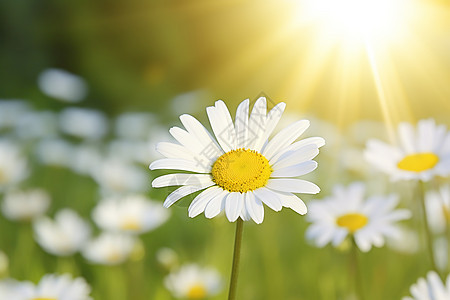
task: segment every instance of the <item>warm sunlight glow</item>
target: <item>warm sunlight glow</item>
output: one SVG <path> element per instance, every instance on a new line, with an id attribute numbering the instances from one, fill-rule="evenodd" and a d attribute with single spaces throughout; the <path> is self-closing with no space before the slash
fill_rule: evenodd
<path id="1" fill-rule="evenodd" d="M 313 19 L 318 22 L 330 33 L 341 35 L 345 38 L 354 37 L 360 37 L 391 36 L 398 34 L 402 26 L 402 22 L 406 16 L 408 10 L 406 0 L 309 0 L 305 0 L 300 9 L 301 15 Z"/>

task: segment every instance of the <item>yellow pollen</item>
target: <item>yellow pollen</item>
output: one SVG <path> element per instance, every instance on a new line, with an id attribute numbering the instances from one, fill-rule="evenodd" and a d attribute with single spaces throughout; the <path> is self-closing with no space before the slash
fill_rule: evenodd
<path id="1" fill-rule="evenodd" d="M 412 154 L 405 156 L 402 160 L 397 163 L 398 168 L 406 171 L 415 172 L 420 172 L 428 170 L 433 168 L 439 161 L 439 157 L 433 153 L 424 152 L 426 153 L 418 153 Z"/>
<path id="2" fill-rule="evenodd" d="M 122 223 L 120 227 L 122 230 L 129 231 L 137 231 L 141 229 L 142 228 L 140 223 L 134 219 L 130 218 L 126 218 Z"/>
<path id="3" fill-rule="evenodd" d="M 350 213 L 341 216 L 337 218 L 336 222 L 338 226 L 348 228 L 349 232 L 353 233 L 362 228 L 368 223 L 368 218 L 364 215 L 357 213 Z"/>
<path id="4" fill-rule="evenodd" d="M 187 298 L 190 299 L 204 299 L 206 296 L 206 290 L 203 284 L 201 284 L 197 283 L 189 288 L 187 295 Z"/>
<path id="5" fill-rule="evenodd" d="M 255 151 L 241 148 L 239 149 L 230 151 L 224 154 L 217 159 L 212 168 L 212 174 L 213 180 L 217 185 L 230 192 L 238 192 L 243 193 L 257 189 L 261 187 L 265 186 L 273 170 L 269 164 L 269 161 L 262 155 Z"/>

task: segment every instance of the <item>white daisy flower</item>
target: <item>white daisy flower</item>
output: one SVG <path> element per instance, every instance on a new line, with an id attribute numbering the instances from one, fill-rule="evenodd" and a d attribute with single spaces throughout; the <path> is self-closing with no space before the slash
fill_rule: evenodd
<path id="1" fill-rule="evenodd" d="M 22 297 L 24 296 L 20 294 L 21 283 L 15 280 L 8 278 L 0 280 L 0 299 L 11 300 L 29 300 Z"/>
<path id="2" fill-rule="evenodd" d="M 46 137 L 52 137 L 57 136 L 58 130 L 58 118 L 56 113 L 49 111 L 34 111 L 30 112 L 27 112 L 23 114 L 18 118 L 16 126 L 15 131 L 18 137 L 24 139 L 40 139 Z"/>
<path id="3" fill-rule="evenodd" d="M 147 139 L 148 135 L 148 129 L 157 123 L 157 118 L 154 114 L 139 112 L 126 112 L 119 115 L 115 121 L 115 131 L 118 137 L 122 139 L 133 140 L 143 140 Z"/>
<path id="4" fill-rule="evenodd" d="M 46 212 L 50 204 L 50 197 L 46 191 L 41 189 L 31 189 L 33 190 L 21 191 L 9 191 L 5 194 L 4 199 L 2 203 L 2 211 L 5 217 L 11 220 L 25 221 L 29 221 L 42 215 Z"/>
<path id="5" fill-rule="evenodd" d="M 399 237 L 401 231 L 395 223 L 400 220 L 406 219 L 410 217 L 410 212 L 405 209 L 400 209 L 394 210 L 399 201 L 397 196 L 393 195 L 384 197 L 380 196 L 374 196 L 364 199 L 365 187 L 363 183 L 357 182 L 350 185 L 346 188 L 340 185 L 334 186 L 333 195 L 322 200 L 310 201 L 309 208 L 308 221 L 312 222 L 306 233 L 307 238 L 315 240 L 317 246 L 322 247 L 331 242 L 336 247 L 340 245 L 348 235 L 352 235 L 359 249 L 365 252 L 369 251 L 373 245 L 377 247 L 382 247 L 385 241 L 385 237 Z"/>
<path id="6" fill-rule="evenodd" d="M 115 233 L 102 233 L 99 237 L 89 242 L 84 248 L 82 252 L 83 256 L 90 261 L 94 263 L 108 265 L 116 265 L 121 263 L 127 260 L 133 250 L 136 243 L 136 239 L 130 235 Z"/>
<path id="7" fill-rule="evenodd" d="M 89 300 L 93 299 L 89 295 L 91 291 L 90 287 L 83 278 L 79 277 L 73 279 L 71 275 L 67 274 L 62 275 L 48 274 L 43 276 L 39 283 L 36 285 L 30 282 L 21 282 L 16 284 L 14 293 L 15 297 L 8 299 L 21 300 Z"/>
<path id="8" fill-rule="evenodd" d="M 104 194 L 120 194 L 134 192 L 143 192 L 148 190 L 148 174 L 142 169 L 137 166 L 118 157 L 108 157 L 99 164 L 97 169 L 93 172 L 92 176 L 100 186 Z"/>
<path id="9" fill-rule="evenodd" d="M 166 288 L 177 298 L 188 299 L 204 299 L 216 295 L 221 291 L 223 284 L 221 276 L 215 269 L 207 268 L 202 268 L 194 264 L 189 264 L 183 266 L 175 272 L 168 275 L 164 280 Z"/>
<path id="10" fill-rule="evenodd" d="M 73 160 L 74 154 L 74 146 L 72 143 L 61 138 L 48 138 L 40 140 L 35 149 L 35 154 L 40 163 L 46 165 L 64 167 L 68 167 Z"/>
<path id="11" fill-rule="evenodd" d="M 107 117 L 101 112 L 97 110 L 77 108 L 71 107 L 72 108 L 67 108 L 61 112 L 59 118 L 61 129 L 64 133 L 81 138 L 85 139 L 96 140 L 100 139 L 106 135 L 108 131 L 108 126 L 109 126 Z"/>
<path id="12" fill-rule="evenodd" d="M 324 145 L 324 139 L 317 137 L 294 142 L 309 127 L 309 121 L 305 120 L 298 121 L 283 129 L 269 141 L 268 139 L 280 119 L 285 107 L 285 103 L 280 103 L 266 114 L 266 98 L 258 98 L 249 117 L 249 100 L 242 101 L 237 110 L 234 124 L 224 101 L 217 101 L 214 106 L 207 108 L 207 113 L 216 138 L 211 135 L 199 121 L 190 115 L 181 115 L 180 119 L 186 130 L 176 127 L 171 128 L 170 133 L 179 143 L 162 142 L 157 145 L 157 150 L 166 157 L 150 164 L 151 169 L 169 169 L 189 171 L 200 174 L 175 173 L 158 177 L 152 183 L 152 187 L 182 186 L 167 197 L 164 206 L 168 207 L 186 195 L 205 189 L 194 199 L 189 208 L 189 216 L 194 217 L 204 212 L 207 218 L 215 217 L 224 210 L 229 221 L 234 222 L 240 217 L 244 220 L 252 219 L 257 223 L 262 223 L 264 216 L 263 203 L 275 211 L 279 211 L 284 207 L 290 208 L 300 214 L 305 214 L 307 210 L 305 204 L 293 193 L 304 193 L 315 194 L 320 191 L 319 187 L 311 182 L 295 178 L 313 171 L 318 165 L 313 159 L 319 152 L 318 148 Z"/>
<path id="13" fill-rule="evenodd" d="M 7 140 L 0 139 L 0 190 L 4 187 L 19 183 L 28 176 L 29 171 L 27 167 L 27 160 L 23 156 L 19 147 L 15 144 Z"/>
<path id="14" fill-rule="evenodd" d="M 130 195 L 120 198 L 104 199 L 93 209 L 92 216 L 94 221 L 102 230 L 138 234 L 144 233 L 156 228 L 165 222 L 169 216 L 169 212 L 165 209 L 157 202 L 151 201 L 144 196 L 135 194 L 137 195 Z"/>
<path id="15" fill-rule="evenodd" d="M 22 115 L 29 112 L 30 110 L 29 104 L 25 101 L 16 99 L 0 99 L 0 130 L 7 129 L 13 129 Z"/>
<path id="16" fill-rule="evenodd" d="M 445 184 L 447 185 L 442 185 L 439 189 L 435 190 L 430 190 L 426 192 L 425 197 L 425 201 L 427 217 L 428 222 L 432 231 L 439 234 L 445 232 L 447 225 L 450 221 L 450 184 Z"/>
<path id="17" fill-rule="evenodd" d="M 71 255 L 80 250 L 88 240 L 91 232 L 89 224 L 78 215 L 75 211 L 68 209 L 63 209 L 56 214 L 54 221 L 47 217 L 41 218 L 34 222 L 33 226 L 37 243 L 46 251 L 54 255 L 65 256 Z"/>
<path id="18" fill-rule="evenodd" d="M 87 93 L 87 85 L 84 79 L 76 75 L 61 69 L 50 68 L 45 70 L 39 74 L 38 85 L 42 92 L 48 96 L 52 97 L 65 102 L 78 102 L 82 101 L 85 97 Z"/>
<path id="19" fill-rule="evenodd" d="M 412 297 L 403 297 L 402 300 L 446 300 L 450 299 L 450 275 L 447 276 L 446 283 L 444 284 L 437 273 L 433 271 L 431 271 L 427 274 L 427 278 L 420 278 L 417 283 L 411 286 L 410 290 Z"/>
<path id="20" fill-rule="evenodd" d="M 445 176 L 450 173 L 450 132 L 448 132 L 445 125 L 436 125 L 434 119 L 426 119 L 418 122 L 416 131 L 410 123 L 400 123 L 398 127 L 398 135 L 400 142 L 399 146 L 389 145 L 378 140 L 369 140 L 365 152 L 366 159 L 377 168 L 389 174 L 393 181 L 415 179 L 425 181 L 430 181 L 435 175 Z"/>
<path id="21" fill-rule="evenodd" d="M 173 269 L 174 267 L 178 265 L 178 256 L 176 252 L 172 249 L 170 248 L 165 247 L 158 249 L 156 253 L 156 259 L 158 263 L 166 269 L 169 270 Z"/>

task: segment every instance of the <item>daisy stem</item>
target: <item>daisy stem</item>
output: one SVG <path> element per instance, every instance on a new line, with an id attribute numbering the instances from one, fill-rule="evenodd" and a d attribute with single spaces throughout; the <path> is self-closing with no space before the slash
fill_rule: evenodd
<path id="1" fill-rule="evenodd" d="M 240 258 L 240 253 L 242 237 L 243 229 L 243 220 L 240 218 L 238 218 L 236 225 L 235 241 L 232 268 L 230 283 L 228 300 L 232 300 L 236 299 L 236 295 L 238 275 L 239 270 Z"/>
<path id="2" fill-rule="evenodd" d="M 364 295 L 362 281 L 362 275 L 359 264 L 358 255 L 358 248 L 354 237 L 352 235 L 352 239 L 351 264 L 351 271 L 353 275 L 355 288 L 354 289 L 358 300 L 365 300 Z"/>
<path id="3" fill-rule="evenodd" d="M 430 229 L 429 226 L 428 218 L 426 209 L 425 198 L 425 186 L 424 182 L 420 181 L 418 183 L 418 193 L 420 200 L 423 220 L 425 232 L 425 237 L 429 254 L 431 264 L 433 269 L 438 272 L 438 271 L 434 256 L 433 237 Z"/>

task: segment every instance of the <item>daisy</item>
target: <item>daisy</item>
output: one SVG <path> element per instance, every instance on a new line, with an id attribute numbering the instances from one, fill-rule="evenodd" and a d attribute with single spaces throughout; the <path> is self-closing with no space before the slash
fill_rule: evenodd
<path id="1" fill-rule="evenodd" d="M 427 278 L 420 278 L 417 283 L 411 286 L 410 290 L 412 297 L 403 297 L 403 300 L 446 300 L 450 299 L 450 275 L 447 277 L 445 285 L 441 280 L 436 272 L 431 271 L 427 274 Z"/>
<path id="2" fill-rule="evenodd" d="M 252 219 L 258 224 L 262 222 L 264 217 L 263 203 L 275 211 L 279 211 L 284 207 L 290 208 L 300 214 L 305 214 L 307 210 L 305 204 L 294 193 L 316 194 L 320 191 L 319 187 L 311 182 L 295 178 L 313 171 L 318 165 L 313 159 L 319 152 L 318 148 L 324 145 L 324 139 L 316 137 L 294 142 L 309 126 L 309 120 L 300 120 L 283 129 L 270 140 L 268 139 L 280 119 L 285 107 L 285 103 L 280 103 L 266 114 L 266 98 L 258 98 L 249 117 L 249 99 L 245 100 L 238 106 L 234 123 L 224 101 L 217 101 L 214 106 L 207 108 L 207 112 L 215 137 L 211 135 L 199 121 L 190 115 L 181 115 L 180 119 L 186 129 L 174 127 L 169 130 L 178 143 L 161 142 L 157 146 L 157 150 L 166 157 L 151 163 L 150 170 L 165 169 L 181 170 L 195 173 L 179 173 L 160 176 L 151 183 L 153 187 L 181 186 L 167 197 L 164 206 L 168 207 L 183 197 L 204 189 L 192 202 L 189 208 L 189 216 L 194 217 L 204 212 L 207 218 L 215 217 L 224 210 L 229 221 L 234 222 L 240 217 L 243 221 Z"/>
<path id="3" fill-rule="evenodd" d="M 111 231 L 121 231 L 127 233 L 139 234 L 147 232 L 156 228 L 162 224 L 168 219 L 169 215 L 168 211 L 161 207 L 159 203 L 151 201 L 142 195 L 131 195 L 121 198 L 105 199 L 98 204 L 94 209 L 92 213 L 93 219 L 98 226 L 104 230 Z"/>
<path id="4" fill-rule="evenodd" d="M 21 181 L 27 177 L 29 172 L 27 166 L 27 161 L 23 156 L 18 146 L 12 142 L 4 139 L 0 139 L 0 190 L 4 187 L 19 183 Z"/>
<path id="5" fill-rule="evenodd" d="M 33 226 L 37 243 L 46 251 L 54 255 L 65 256 L 71 255 L 80 250 L 88 240 L 91 232 L 89 224 L 84 220 L 75 212 L 69 209 L 63 209 L 56 214 L 54 222 L 49 217 L 40 218 L 34 222 Z"/>
<path id="6" fill-rule="evenodd" d="M 108 157 L 98 164 L 98 168 L 93 170 L 92 177 L 100 186 L 103 194 L 107 195 L 116 194 L 121 194 L 133 192 L 145 192 L 148 188 L 148 177 L 144 170 L 118 156 Z"/>
<path id="7" fill-rule="evenodd" d="M 397 146 L 389 145 L 378 140 L 368 140 L 365 152 L 366 159 L 377 168 L 389 174 L 393 181 L 414 179 L 424 181 L 430 181 L 435 175 L 445 176 L 450 173 L 450 132 L 448 132 L 445 125 L 436 125 L 434 119 L 426 119 L 418 122 L 416 131 L 410 123 L 400 123 L 398 127 L 398 136 L 401 144 Z"/>
<path id="8" fill-rule="evenodd" d="M 83 256 L 90 261 L 94 263 L 106 265 L 116 265 L 121 263 L 128 259 L 136 243 L 136 239 L 133 237 L 128 235 L 115 233 L 102 233 L 99 237 L 89 242 L 84 248 L 82 252 Z"/>
<path id="9" fill-rule="evenodd" d="M 15 297 L 7 299 L 22 300 L 89 300 L 93 299 L 89 296 L 91 289 L 84 279 L 80 277 L 73 279 L 71 275 L 67 274 L 62 275 L 48 274 L 43 276 L 39 283 L 36 285 L 30 282 L 20 282 L 15 284 L 12 288 L 11 294 Z"/>
<path id="10" fill-rule="evenodd" d="M 77 108 L 71 107 L 72 108 L 67 108 L 60 113 L 59 117 L 60 127 L 63 132 L 69 135 L 77 137 L 83 139 L 94 140 L 98 140 L 104 137 L 108 132 L 109 128 L 108 120 L 104 113 L 97 110 Z"/>
<path id="11" fill-rule="evenodd" d="M 176 298 L 189 299 L 204 299 L 216 295 L 221 291 L 223 282 L 220 275 L 216 270 L 209 268 L 202 268 L 194 264 L 183 265 L 179 270 L 168 275 L 165 279 L 165 286 Z"/>
<path id="12" fill-rule="evenodd" d="M 61 69 L 50 68 L 43 71 L 39 74 L 38 81 L 38 85 L 41 91 L 48 96 L 65 102 L 73 103 L 82 101 L 85 97 L 87 93 L 87 85 L 84 79 L 78 76 Z"/>
<path id="13" fill-rule="evenodd" d="M 447 225 L 450 221 L 450 184 L 445 184 L 447 185 L 442 185 L 439 189 L 427 191 L 425 195 L 425 201 L 427 217 L 427 221 L 429 222 L 430 229 L 434 232 L 439 234 L 445 232 Z"/>
<path id="14" fill-rule="evenodd" d="M 47 210 L 50 204 L 50 197 L 46 191 L 41 189 L 31 189 L 33 190 L 21 191 L 16 190 L 12 191 L 8 191 L 5 195 L 1 207 L 2 211 L 5 217 L 11 220 L 22 221 L 29 221 L 38 217 L 44 214 Z"/>
<path id="15" fill-rule="evenodd" d="M 385 196 L 374 196 L 364 199 L 365 187 L 363 183 L 357 182 L 350 185 L 346 188 L 340 185 L 334 186 L 333 195 L 322 200 L 311 201 L 308 219 L 313 224 L 307 229 L 306 236 L 310 239 L 314 239 L 318 247 L 322 247 L 331 242 L 336 247 L 340 245 L 348 235 L 353 236 L 358 247 L 362 251 L 366 252 L 370 250 L 373 245 L 377 247 L 382 247 L 385 241 L 385 237 L 398 237 L 401 233 L 400 229 L 396 226 L 396 222 L 410 217 L 410 212 L 405 209 L 400 209 L 394 210 L 399 201 L 395 195 Z"/>

